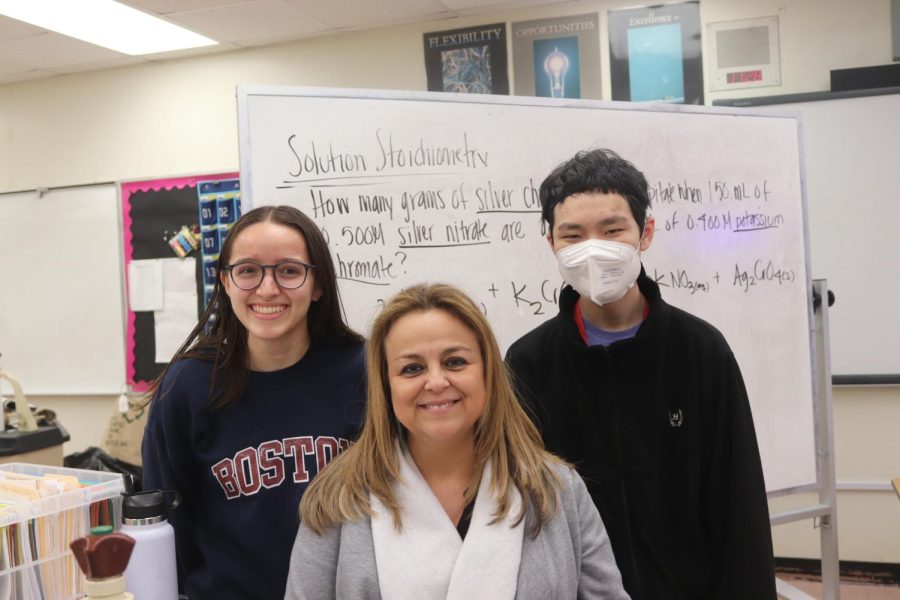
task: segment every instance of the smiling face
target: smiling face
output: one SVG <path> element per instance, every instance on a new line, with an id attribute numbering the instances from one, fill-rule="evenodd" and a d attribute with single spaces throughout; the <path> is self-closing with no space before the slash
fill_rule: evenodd
<path id="1" fill-rule="evenodd" d="M 585 192 L 571 195 L 554 207 L 554 224 L 548 238 L 554 253 L 567 246 L 591 239 L 616 241 L 644 251 L 650 246 L 654 232 L 655 222 L 651 216 L 647 218 L 644 227 L 643 235 L 632 213 L 628 203 L 621 195 L 598 192 Z"/>
<path id="2" fill-rule="evenodd" d="M 320 297 L 321 293 L 316 284 L 315 271 L 311 269 L 303 286 L 296 289 L 283 289 L 276 282 L 271 269 L 266 269 L 262 283 L 253 290 L 242 290 L 235 285 L 229 273 L 224 272 L 219 275 L 235 315 L 247 330 L 251 364 L 257 358 L 266 354 L 291 354 L 293 349 L 302 354 L 308 346 L 309 340 L 307 317 L 311 303 Z M 233 241 L 228 259 L 230 265 L 249 260 L 261 264 L 276 264 L 283 261 L 296 261 L 310 263 L 306 242 L 298 231 L 288 226 L 266 221 L 251 225 L 242 230 Z"/>
<path id="3" fill-rule="evenodd" d="M 446 311 L 439 309 L 411 312 L 398 319 L 387 334 L 384 343 L 387 376 L 394 414 L 408 432 L 407 442 L 413 455 L 419 447 L 466 444 L 474 444 L 475 425 L 484 412 L 486 400 L 484 369 L 480 346 L 474 332 L 461 321 Z"/>

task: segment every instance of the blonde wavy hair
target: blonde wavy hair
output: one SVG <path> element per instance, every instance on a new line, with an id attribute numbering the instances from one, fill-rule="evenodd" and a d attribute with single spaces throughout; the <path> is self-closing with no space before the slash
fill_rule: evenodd
<path id="1" fill-rule="evenodd" d="M 384 342 L 393 325 L 402 317 L 410 313 L 441 309 L 458 319 L 476 334 L 483 364 L 487 402 L 483 414 L 475 425 L 475 468 L 466 492 L 467 504 L 475 498 L 486 461 L 491 458 L 493 466 L 490 488 L 497 499 L 497 509 L 492 523 L 504 518 L 510 510 L 511 489 L 516 488 L 523 498 L 522 509 L 516 517 L 516 524 L 524 518 L 527 505 L 531 506 L 537 519 L 531 534 L 536 536 L 542 524 L 557 511 L 557 494 L 560 483 L 551 466 L 562 461 L 545 450 L 538 431 L 518 402 L 496 340 L 485 317 L 472 300 L 457 288 L 444 284 L 421 284 L 403 290 L 390 299 L 375 319 L 366 349 L 368 400 L 364 424 L 359 440 L 317 475 L 303 496 L 300 506 L 300 519 L 316 533 L 321 534 L 330 527 L 371 516 L 369 493 L 374 494 L 391 512 L 397 530 L 402 530 L 401 510 L 391 486 L 399 478 L 399 463 L 395 443 L 403 440 L 405 430 L 394 415 L 387 372 Z"/>

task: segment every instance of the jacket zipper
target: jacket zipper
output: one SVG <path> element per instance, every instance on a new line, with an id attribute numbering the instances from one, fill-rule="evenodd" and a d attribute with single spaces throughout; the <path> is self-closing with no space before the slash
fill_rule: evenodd
<path id="1" fill-rule="evenodd" d="M 615 451 L 615 458 L 619 473 L 619 482 L 620 494 L 624 511 L 626 530 L 630 559 L 635 577 L 634 583 L 638 588 L 636 596 L 639 598 L 643 596 L 642 590 L 640 589 L 641 581 L 639 570 L 634 548 L 635 542 L 632 529 L 627 490 L 625 483 L 625 473 L 622 455 L 622 440 L 619 419 L 619 400 L 616 390 L 611 353 L 608 347 L 602 347 L 602 351 L 609 375 L 609 387 L 611 392 Z"/>

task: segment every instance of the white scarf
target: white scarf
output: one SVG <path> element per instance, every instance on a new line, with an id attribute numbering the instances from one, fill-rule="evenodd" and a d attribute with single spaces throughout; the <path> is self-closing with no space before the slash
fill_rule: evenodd
<path id="1" fill-rule="evenodd" d="M 400 480 L 392 487 L 401 508 L 402 532 L 396 531 L 391 513 L 376 497 L 370 495 L 370 504 L 375 514 L 371 518 L 376 563 L 382 600 L 406 600 L 413 598 L 424 600 L 511 600 L 515 596 L 523 542 L 524 520 L 514 527 L 512 525 L 520 509 L 521 497 L 514 488 L 507 517 L 492 525 L 488 525 L 496 509 L 496 501 L 489 489 L 491 477 L 491 461 L 485 466 L 465 540 L 461 540 L 455 527 L 407 452 L 398 450 L 400 457 Z"/>

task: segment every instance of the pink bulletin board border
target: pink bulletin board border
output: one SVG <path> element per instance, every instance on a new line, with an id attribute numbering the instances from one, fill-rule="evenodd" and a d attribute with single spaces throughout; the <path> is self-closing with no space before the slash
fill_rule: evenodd
<path id="1" fill-rule="evenodd" d="M 129 197 L 136 192 L 141 192 L 178 189 L 191 186 L 196 187 L 198 182 L 223 179 L 234 179 L 239 177 L 239 172 L 227 172 L 201 175 L 150 180 L 124 182 L 120 183 L 120 191 L 122 211 L 124 251 L 124 274 L 126 298 L 129 290 L 128 267 L 133 258 L 131 206 Z M 135 352 L 134 342 L 135 326 L 135 314 L 130 310 L 130 300 L 126 305 L 126 381 L 132 391 L 140 393 L 148 391 L 151 381 L 135 381 L 135 370 L 134 366 Z"/>

